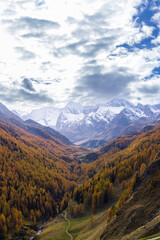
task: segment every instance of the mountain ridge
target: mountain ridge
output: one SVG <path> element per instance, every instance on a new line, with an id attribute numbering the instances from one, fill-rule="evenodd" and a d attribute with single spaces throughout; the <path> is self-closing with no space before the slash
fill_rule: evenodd
<path id="1" fill-rule="evenodd" d="M 109 102 L 98 104 L 94 106 L 83 106 L 79 103 L 71 102 L 67 103 L 64 108 L 51 108 L 53 107 L 41 108 L 36 110 L 32 110 L 32 112 L 22 117 L 24 120 L 31 119 L 44 125 L 53 128 L 58 131 L 62 134 L 66 136 L 70 141 L 76 144 L 81 144 L 85 147 L 85 141 L 87 147 L 98 146 L 113 139 L 114 138 L 123 135 L 123 134 L 127 128 L 126 134 L 132 131 L 132 126 L 136 123 L 133 129 L 138 130 L 143 127 L 147 125 L 152 121 L 155 121 L 159 119 L 160 109 L 160 104 L 150 105 L 143 105 L 139 103 L 136 105 L 124 99 L 114 99 Z M 97 144 L 92 144 L 93 142 L 97 141 Z M 88 142 L 91 141 L 91 144 Z"/>
<path id="2" fill-rule="evenodd" d="M 48 138 L 52 139 L 52 141 L 54 137 L 54 141 L 61 145 L 61 144 L 65 144 L 69 146 L 74 145 L 66 137 L 52 128 L 44 126 L 39 123 L 32 120 L 27 120 L 25 121 L 23 120 L 18 116 L 14 113 L 9 110 L 6 106 L 1 103 L 0 104 L 0 122 L 12 126 L 17 126 L 24 130 L 37 136 L 39 136 L 47 139 Z"/>

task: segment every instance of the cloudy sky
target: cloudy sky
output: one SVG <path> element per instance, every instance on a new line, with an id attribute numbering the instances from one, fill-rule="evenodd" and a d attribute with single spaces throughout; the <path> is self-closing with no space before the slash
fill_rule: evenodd
<path id="1" fill-rule="evenodd" d="M 63 106 L 66 102 L 71 100 L 79 102 L 83 104 L 94 104 L 107 101 L 116 97 L 125 98 L 135 103 L 138 101 L 142 103 L 160 103 L 160 36 L 159 32 L 160 26 L 160 5 L 159 0 L 58 0 L 0 0 L 0 101 L 12 109 L 22 109 L 27 111 L 31 109 L 49 105 L 55 106 Z"/>

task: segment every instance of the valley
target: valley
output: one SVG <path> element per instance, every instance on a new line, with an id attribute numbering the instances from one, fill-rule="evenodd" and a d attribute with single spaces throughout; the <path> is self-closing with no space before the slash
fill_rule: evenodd
<path id="1" fill-rule="evenodd" d="M 38 0 L 0 0 L 0 157 L 0 240 L 160 240 L 160 0 Z"/>
<path id="2" fill-rule="evenodd" d="M 159 187 L 160 179 L 160 126 L 158 121 L 139 130 L 134 131 L 123 136 L 113 139 L 100 148 L 93 150 L 74 145 L 65 137 L 51 128 L 42 125 L 31 120 L 24 121 L 9 111 L 5 106 L 1 106 L 0 117 L 0 149 L 1 153 L 0 164 L 0 209 L 1 213 L 0 218 L 1 238 L 6 240 L 19 239 L 27 240 L 30 238 L 44 240 L 57 239 L 94 240 L 116 239 L 130 240 L 139 239 L 159 233 L 160 229 L 160 207 L 159 203 L 160 191 Z M 41 235 L 36 235 L 38 227 L 47 221 L 42 230 Z"/>

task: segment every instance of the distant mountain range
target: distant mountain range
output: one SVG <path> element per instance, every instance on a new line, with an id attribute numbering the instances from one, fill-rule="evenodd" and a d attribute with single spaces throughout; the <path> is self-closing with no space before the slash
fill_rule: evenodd
<path id="1" fill-rule="evenodd" d="M 29 133 L 33 134 L 33 135 L 54 141 L 56 144 L 61 145 L 65 144 L 66 145 L 72 145 L 72 143 L 64 136 L 60 133 L 56 131 L 52 128 L 45 126 L 42 125 L 32 120 L 27 120 L 25 121 L 23 120 L 18 116 L 14 113 L 9 110 L 6 106 L 1 103 L 0 104 L 0 122 L 8 125 L 11 127 L 17 127 L 26 131 Z"/>
<path id="2" fill-rule="evenodd" d="M 152 105 L 143 105 L 141 104 L 135 105 L 128 101 L 123 99 L 113 99 L 112 101 L 105 103 L 99 104 L 95 106 L 82 106 L 80 103 L 70 102 L 63 108 L 58 108 L 50 107 L 42 108 L 34 110 L 30 113 L 21 117 L 25 120 L 31 119 L 43 125 L 53 128 L 58 131 L 62 134 L 66 136 L 71 142 L 84 146 L 89 147 L 97 147 L 119 136 L 121 136 L 132 131 L 138 130 L 151 123 L 158 120 L 160 117 L 160 104 Z"/>

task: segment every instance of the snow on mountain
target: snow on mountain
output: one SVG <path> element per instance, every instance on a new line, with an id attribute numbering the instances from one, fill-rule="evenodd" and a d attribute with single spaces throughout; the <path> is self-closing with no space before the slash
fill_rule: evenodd
<path id="1" fill-rule="evenodd" d="M 96 110 L 94 106 L 84 106 L 83 109 L 83 113 L 87 115 L 88 114 L 91 112 L 95 112 Z"/>
<path id="2" fill-rule="evenodd" d="M 61 129 L 65 127 L 69 128 L 67 127 L 71 126 L 70 127 L 73 125 L 77 125 L 76 124 L 81 122 L 84 118 L 84 114 L 83 113 L 75 114 L 68 112 L 62 110 L 57 120 L 56 127 L 55 125 L 56 129 Z"/>
<path id="3" fill-rule="evenodd" d="M 90 122 L 92 120 L 96 120 L 97 122 L 104 121 L 107 123 L 108 123 L 114 118 L 115 114 L 115 113 L 106 107 L 104 106 L 100 106 L 97 110 L 96 112 L 92 112 L 88 114 L 88 118 L 90 118 Z"/>
<path id="4" fill-rule="evenodd" d="M 41 124 L 46 126 L 55 127 L 57 122 L 57 120 L 61 111 L 60 109 L 56 108 L 48 107 L 46 107 L 44 108 L 32 110 L 32 112 L 22 117 L 25 120 L 31 119 Z"/>
<path id="5" fill-rule="evenodd" d="M 116 107 L 114 108 L 118 107 L 133 108 L 135 107 L 135 105 L 128 101 L 124 99 L 120 99 L 116 98 L 112 100 L 105 105 L 111 107 Z"/>
<path id="6" fill-rule="evenodd" d="M 114 117 L 116 113 L 117 114 L 121 112 L 126 106 L 130 106 L 133 105 L 125 100 L 121 100 L 115 99 L 108 103 L 104 104 L 99 104 L 95 106 L 85 106 L 83 107 L 80 103 L 70 102 L 63 108 L 61 109 L 50 107 L 43 108 L 34 110 L 30 113 L 24 116 L 23 117 L 24 120 L 31 119 L 44 125 L 53 127 L 60 126 L 62 127 L 62 123 L 67 124 L 80 122 L 78 123 L 82 126 L 82 122 L 88 124 L 92 124 L 92 121 L 104 121 L 107 123 L 111 121 Z"/>
<path id="7" fill-rule="evenodd" d="M 57 120 L 56 129 L 60 130 L 73 126 L 80 126 L 85 125 L 90 126 L 88 125 L 94 126 L 95 124 L 95 122 L 100 122 L 102 121 L 108 123 L 114 118 L 115 114 L 115 113 L 119 113 L 124 107 L 111 107 L 107 106 L 104 104 L 100 104 L 95 107 L 93 106 L 87 106 L 83 107 L 81 104 L 72 102 L 69 102 L 62 110 L 61 108 L 61 113 L 58 118 Z"/>
<path id="8" fill-rule="evenodd" d="M 150 109 L 153 113 L 158 114 L 160 113 L 160 104 L 155 104 L 157 105 L 150 106 Z"/>
<path id="9" fill-rule="evenodd" d="M 68 103 L 67 104 L 63 110 L 63 112 L 75 114 L 79 114 L 83 112 L 83 108 L 81 104 L 80 103 L 76 103 L 72 101 L 71 101 Z"/>
<path id="10" fill-rule="evenodd" d="M 154 105 L 145 105 L 139 104 L 136 106 L 128 101 L 121 99 L 113 99 L 112 101 L 105 103 L 99 104 L 95 106 L 83 106 L 79 103 L 71 102 L 67 103 L 64 108 L 58 108 L 48 107 L 34 110 L 30 113 L 22 118 L 25 120 L 31 119 L 37 122 L 46 126 L 50 126 L 68 137 L 71 141 L 78 142 L 82 140 L 89 139 L 100 139 L 100 136 L 105 134 L 104 133 L 107 125 L 111 126 L 117 124 L 119 124 L 124 127 L 126 124 L 130 124 L 140 119 L 148 119 L 154 116 L 154 117 L 160 114 L 160 104 Z M 112 134 L 110 132 L 110 138 L 112 138 Z M 115 131 L 114 134 L 115 137 Z M 118 131 L 117 134 L 118 137 Z"/>
<path id="11" fill-rule="evenodd" d="M 127 119 L 131 121 L 131 122 L 143 117 L 147 117 L 146 116 L 143 112 L 138 110 L 139 109 L 132 109 L 124 108 L 122 111 L 127 118 Z"/>

